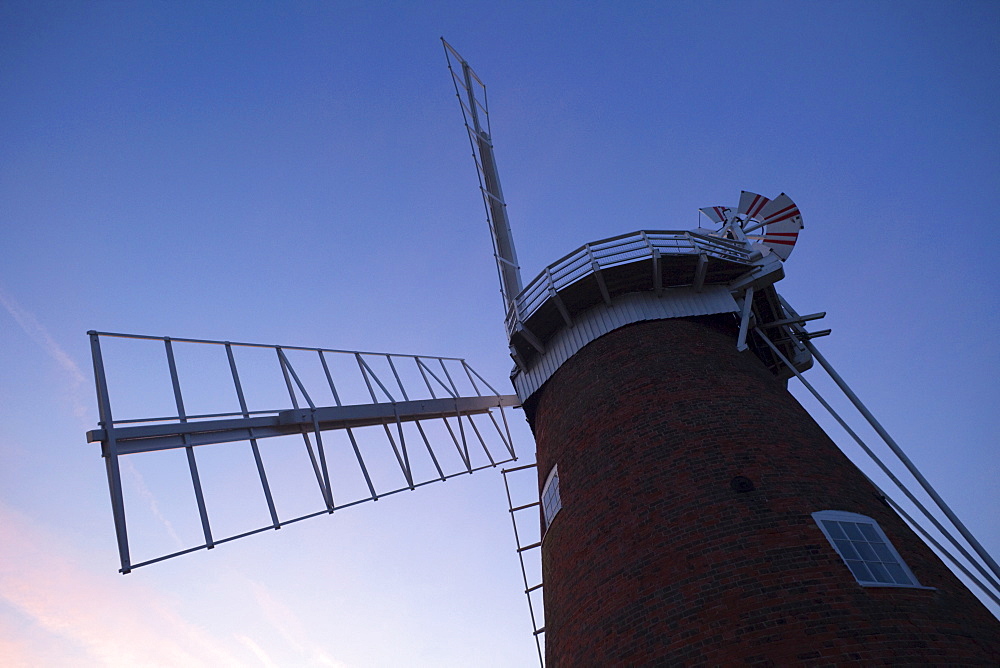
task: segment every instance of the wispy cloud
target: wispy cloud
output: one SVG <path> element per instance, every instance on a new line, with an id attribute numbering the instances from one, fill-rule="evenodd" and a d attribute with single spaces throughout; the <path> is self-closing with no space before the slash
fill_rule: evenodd
<path id="1" fill-rule="evenodd" d="M 88 408 L 81 395 L 81 390 L 88 379 L 73 359 L 59 344 L 33 314 L 23 308 L 0 285 L 0 303 L 24 332 L 30 338 L 44 350 L 46 354 L 54 360 L 62 371 L 67 375 L 70 383 L 68 394 L 73 407 L 74 416 L 82 420 L 86 419 L 88 415 Z"/>
<path id="2" fill-rule="evenodd" d="M 30 668 L 38 664 L 37 657 L 31 655 L 28 651 L 23 640 L 8 636 L 9 637 L 0 637 L 0 654 L 3 658 L 3 665 L 7 668 Z"/>
<path id="3" fill-rule="evenodd" d="M 164 516 L 155 497 L 146 484 L 145 480 L 129 459 L 120 457 L 119 461 L 121 470 L 139 497 L 147 506 L 152 515 L 161 522 L 178 550 L 182 549 L 186 546 L 177 533 L 171 521 Z"/>
<path id="4" fill-rule="evenodd" d="M 241 666 L 252 660 L 245 647 L 231 638 L 219 639 L 182 618 L 161 594 L 137 582 L 127 582 L 119 576 L 93 573 L 70 556 L 71 550 L 56 537 L 35 526 L 28 518 L 0 503 L 0 599 L 20 614 L 36 633 L 66 647 L 72 656 L 60 657 L 62 665 L 127 667 L 190 666 Z M 39 650 L 26 639 L 20 643 L 8 634 L 0 647 L 8 657 L 32 657 Z"/>
<path id="5" fill-rule="evenodd" d="M 317 666 L 328 666 L 332 668 L 349 668 L 346 664 L 334 660 L 321 646 L 309 641 L 301 622 L 295 613 L 286 605 L 280 601 L 260 582 L 249 581 L 249 585 L 254 597 L 262 612 L 264 617 L 279 634 L 300 657 L 300 665 Z"/>
<path id="6" fill-rule="evenodd" d="M 236 638 L 251 651 L 266 668 L 278 668 L 278 664 L 274 662 L 264 650 L 252 639 L 244 635 L 237 634 Z"/>

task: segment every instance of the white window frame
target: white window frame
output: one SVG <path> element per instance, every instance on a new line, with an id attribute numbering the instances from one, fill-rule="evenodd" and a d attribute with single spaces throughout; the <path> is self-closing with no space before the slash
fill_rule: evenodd
<path id="1" fill-rule="evenodd" d="M 886 587 L 932 589 L 921 585 L 879 525 L 874 519 L 860 514 L 844 511 L 826 510 L 812 513 L 814 521 L 860 585 L 867 587 Z M 838 525 L 832 530 L 842 535 L 834 535 L 824 521 L 845 522 L 862 525 L 859 529 L 867 534 L 859 539 L 842 533 L 843 527 Z M 902 575 L 909 579 L 910 583 L 886 582 L 878 580 L 879 575 L 895 580 L 900 579 L 899 573 L 891 573 L 897 567 L 902 571 Z M 880 567 L 884 573 L 873 573 L 872 566 Z M 884 548 L 878 547 L 879 540 Z M 869 527 L 867 531 L 861 527 Z M 887 570 L 886 564 L 892 568 Z"/>
<path id="2" fill-rule="evenodd" d="M 542 507 L 544 523 L 546 529 L 550 526 L 554 518 L 562 508 L 559 486 L 559 478 L 557 465 L 553 465 L 543 486 L 540 499 Z"/>

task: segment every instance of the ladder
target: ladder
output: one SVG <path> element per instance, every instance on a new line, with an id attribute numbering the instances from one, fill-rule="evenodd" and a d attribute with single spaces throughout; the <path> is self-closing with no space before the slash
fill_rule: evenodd
<path id="1" fill-rule="evenodd" d="M 544 610 L 541 599 L 541 590 L 543 586 L 541 570 L 541 531 L 538 510 L 527 514 L 522 511 L 539 508 L 541 504 L 538 494 L 537 474 L 530 476 L 530 480 L 522 473 L 537 468 L 537 463 L 502 469 L 514 534 L 517 553 L 520 563 L 522 575 L 540 666 L 544 667 L 543 637 L 545 632 L 544 621 Z M 521 473 L 515 483 L 515 495 L 529 502 L 515 505 L 509 474 Z M 527 544 L 522 544 L 522 536 L 538 536 L 538 540 Z M 529 577 L 529 568 L 525 558 L 526 553 L 531 554 L 529 558 L 533 577 Z M 536 607 L 541 613 L 536 618 Z"/>

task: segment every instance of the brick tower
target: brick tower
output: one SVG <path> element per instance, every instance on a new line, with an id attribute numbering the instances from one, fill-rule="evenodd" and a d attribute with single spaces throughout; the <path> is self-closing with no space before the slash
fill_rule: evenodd
<path id="1" fill-rule="evenodd" d="M 911 664 L 995 665 L 1000 658 L 1000 624 L 885 502 L 880 493 L 840 451 L 785 388 L 791 365 L 800 370 L 811 365 L 801 319 L 786 311 L 772 284 L 783 276 L 781 259 L 751 244 L 688 232 L 641 232 L 586 245 L 550 267 L 523 290 L 508 326 L 517 366 L 513 378 L 535 435 L 543 517 L 542 557 L 548 666 L 674 665 Z"/>
<path id="2" fill-rule="evenodd" d="M 542 544 L 547 666 L 626 665 L 859 663 L 869 665 L 934 663 L 995 665 L 1000 655 L 1000 624 L 907 527 L 754 354 L 737 352 L 732 316 L 701 316 L 629 324 L 602 336 L 573 355 L 538 392 L 529 413 L 536 438 L 541 484 L 557 466 L 562 507 L 548 526 Z M 861 586 L 811 515 L 828 510 L 853 512 L 876 521 L 922 587 Z"/>

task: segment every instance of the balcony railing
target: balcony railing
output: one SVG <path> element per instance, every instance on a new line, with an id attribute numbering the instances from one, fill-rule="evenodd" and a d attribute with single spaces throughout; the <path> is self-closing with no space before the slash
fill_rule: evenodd
<path id="1" fill-rule="evenodd" d="M 517 328 L 518 323 L 528 320 L 554 292 L 558 292 L 598 270 L 648 259 L 658 252 L 660 256 L 681 255 L 704 255 L 750 266 L 751 251 L 744 243 L 689 231 L 637 231 L 583 245 L 547 267 L 518 294 L 505 318 L 509 338 Z"/>

